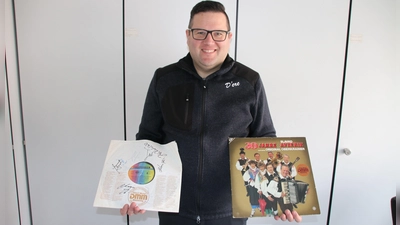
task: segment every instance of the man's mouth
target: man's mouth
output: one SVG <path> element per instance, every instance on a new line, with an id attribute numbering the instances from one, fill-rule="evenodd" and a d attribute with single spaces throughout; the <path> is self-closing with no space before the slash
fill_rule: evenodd
<path id="1" fill-rule="evenodd" d="M 215 49 L 210 50 L 202 49 L 203 52 L 208 53 L 212 53 L 216 51 Z"/>

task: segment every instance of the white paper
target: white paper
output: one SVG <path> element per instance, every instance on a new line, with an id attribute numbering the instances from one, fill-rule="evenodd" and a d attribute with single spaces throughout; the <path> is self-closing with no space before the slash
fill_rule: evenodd
<path id="1" fill-rule="evenodd" d="M 117 208 L 122 208 L 124 204 L 129 204 L 134 201 L 141 209 L 152 211 L 178 212 L 180 199 L 182 170 L 182 166 L 176 142 L 171 142 L 167 144 L 163 145 L 147 140 L 130 141 L 112 140 L 110 144 L 101 176 L 94 203 L 94 207 Z"/>

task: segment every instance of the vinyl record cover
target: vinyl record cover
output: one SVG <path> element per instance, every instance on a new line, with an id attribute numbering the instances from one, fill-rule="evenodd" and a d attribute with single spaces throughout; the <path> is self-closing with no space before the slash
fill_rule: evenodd
<path id="1" fill-rule="evenodd" d="M 281 215 L 285 209 L 295 210 L 301 215 L 307 215 L 320 214 L 320 209 L 307 145 L 305 137 L 263 137 L 259 138 L 229 138 L 232 197 L 233 217 L 237 218 L 258 217 L 272 217 L 276 215 Z"/>

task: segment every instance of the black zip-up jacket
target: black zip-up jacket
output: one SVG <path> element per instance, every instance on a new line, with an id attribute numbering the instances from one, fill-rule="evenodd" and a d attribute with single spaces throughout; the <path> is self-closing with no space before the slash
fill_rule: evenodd
<path id="1" fill-rule="evenodd" d="M 258 137 L 275 136 L 275 131 L 269 110 L 263 85 L 258 73 L 227 56 L 220 70 L 203 79 L 196 73 L 190 53 L 178 62 L 157 70 L 151 82 L 147 95 L 137 139 L 148 139 L 163 144 L 173 141 L 177 142 L 183 169 L 180 207 L 179 212 L 181 216 L 197 219 L 214 219 L 232 216 L 232 209 L 228 137 Z"/>

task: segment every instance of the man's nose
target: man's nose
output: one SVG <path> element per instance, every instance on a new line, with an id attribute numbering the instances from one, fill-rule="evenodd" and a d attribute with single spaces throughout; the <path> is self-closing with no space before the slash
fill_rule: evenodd
<path id="1" fill-rule="evenodd" d="M 213 37 L 212 39 L 212 34 L 211 33 L 207 33 L 207 35 L 205 39 L 204 38 L 204 42 L 209 43 L 214 42 Z"/>

